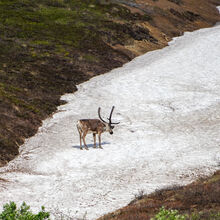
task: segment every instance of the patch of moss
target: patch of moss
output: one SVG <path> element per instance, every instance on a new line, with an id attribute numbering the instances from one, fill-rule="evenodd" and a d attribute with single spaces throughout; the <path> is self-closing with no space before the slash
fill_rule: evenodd
<path id="1" fill-rule="evenodd" d="M 83 60 L 84 59 L 89 62 L 99 62 L 99 58 L 91 54 L 86 54 L 83 56 Z"/>
<path id="2" fill-rule="evenodd" d="M 0 30 L 6 37 L 16 37 L 21 39 L 32 40 L 35 44 L 44 45 L 49 45 L 53 42 L 61 42 L 77 48 L 81 48 L 81 46 L 85 41 L 93 43 L 97 40 L 100 40 L 99 34 L 101 36 L 100 28 L 105 28 L 106 21 L 110 21 L 113 23 L 108 17 L 109 12 L 115 19 L 124 20 L 129 19 L 133 20 L 140 19 L 146 20 L 146 16 L 132 14 L 127 8 L 117 5 L 97 5 L 95 0 L 88 1 L 79 1 L 49 0 L 45 1 L 39 0 L 34 1 L 14 0 L 11 1 L 7 0 L 1 1 L 0 10 L 0 22 L 3 26 Z M 115 31 L 114 26 L 108 26 L 109 31 Z M 91 3 L 94 7 L 90 7 Z M 122 32 L 119 36 L 123 36 Z M 120 28 L 115 29 L 120 31 Z"/>
<path id="3" fill-rule="evenodd" d="M 35 40 L 31 42 L 31 44 L 36 45 L 51 45 L 51 43 L 47 40 Z"/>
<path id="4" fill-rule="evenodd" d="M 218 182 L 220 182 L 220 174 L 216 174 L 214 175 L 210 178 L 207 180 L 207 182 L 208 184 Z"/>
<path id="5" fill-rule="evenodd" d="M 16 96 L 17 92 L 21 92 L 22 90 L 20 88 L 11 86 L 5 86 L 2 82 L 0 85 L 0 97 L 4 99 L 5 99 L 11 103 L 16 105 L 17 106 L 22 107 L 29 111 L 32 111 L 38 114 L 39 110 L 33 106 L 29 103 L 27 103 L 23 100 L 19 98 Z"/>

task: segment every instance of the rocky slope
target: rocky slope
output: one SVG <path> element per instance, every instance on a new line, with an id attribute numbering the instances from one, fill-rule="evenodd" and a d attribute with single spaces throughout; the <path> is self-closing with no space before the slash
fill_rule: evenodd
<path id="1" fill-rule="evenodd" d="M 76 91 L 76 85 L 98 74 L 102 74 L 127 62 L 133 58 L 148 51 L 164 47 L 171 38 L 183 34 L 183 32 L 211 26 L 220 21 L 220 17 L 215 7 L 220 4 L 220 0 L 152 0 L 118 1 L 113 4 L 101 4 L 94 0 L 75 1 L 67 0 L 38 0 L 34 1 L 26 0 L 2 0 L 0 4 L 0 124 L 0 166 L 4 165 L 18 154 L 19 147 L 25 139 L 35 134 L 42 121 L 56 110 L 56 107 L 62 103 L 59 99 L 62 94 Z"/>

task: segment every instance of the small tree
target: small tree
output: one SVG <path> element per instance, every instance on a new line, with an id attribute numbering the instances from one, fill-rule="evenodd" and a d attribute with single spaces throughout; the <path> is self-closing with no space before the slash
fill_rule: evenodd
<path id="1" fill-rule="evenodd" d="M 40 220 L 49 219 L 50 214 L 47 212 L 45 212 L 45 208 L 42 205 L 41 210 L 38 214 L 33 214 L 30 210 L 30 206 L 27 206 L 25 202 L 19 207 L 21 208 L 17 208 L 17 205 L 13 202 L 8 203 L 3 206 L 3 210 L 1 214 L 0 212 L 0 220 Z"/>

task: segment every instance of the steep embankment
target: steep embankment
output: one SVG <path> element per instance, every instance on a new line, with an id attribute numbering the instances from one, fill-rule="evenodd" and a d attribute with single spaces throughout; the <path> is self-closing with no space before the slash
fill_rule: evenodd
<path id="1" fill-rule="evenodd" d="M 220 18 L 215 6 L 220 4 L 219 0 L 201 0 L 197 1 L 189 0 L 147 0 L 127 1 L 123 3 L 104 5 L 97 4 L 95 0 L 84 1 L 42 0 L 33 1 L 27 0 L 2 0 L 0 4 L 0 112 L 1 116 L 0 125 L 0 165 L 4 165 L 18 154 L 18 149 L 25 139 L 35 134 L 42 121 L 56 110 L 56 106 L 63 103 L 59 100 L 61 94 L 76 91 L 76 85 L 96 75 L 101 74 L 119 66 L 135 57 L 148 51 L 164 47 L 172 37 L 180 35 L 185 31 L 190 31 L 215 24 Z"/>

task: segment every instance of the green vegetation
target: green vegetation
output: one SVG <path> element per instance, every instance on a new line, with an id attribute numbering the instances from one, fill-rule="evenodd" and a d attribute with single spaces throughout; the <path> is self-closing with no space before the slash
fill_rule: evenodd
<path id="1" fill-rule="evenodd" d="M 97 5 L 95 0 L 86 1 L 76 0 L 73 1 L 69 0 L 44 0 L 46 1 L 38 0 L 34 1 L 28 0 L 2 0 L 0 4 L 0 22 L 1 24 L 0 29 L 1 37 L 6 38 L 17 38 L 24 41 L 28 40 L 37 45 L 54 45 L 60 42 L 60 43 L 80 48 L 85 47 L 85 41 L 89 41 L 86 43 L 95 43 L 100 38 L 100 32 L 104 29 L 114 30 L 108 25 L 109 21 L 111 24 L 111 18 L 123 20 L 125 23 L 127 19 L 135 20 L 139 19 L 144 20 L 148 20 L 151 18 L 146 15 L 141 15 L 135 16 L 127 9 L 117 5 L 111 5 L 105 6 L 101 5 Z M 123 33 L 120 33 L 121 37 L 123 37 Z"/>
<path id="2" fill-rule="evenodd" d="M 17 206 L 14 202 L 9 202 L 11 203 L 7 204 L 4 205 L 2 213 L 0 213 L 0 220 L 40 220 L 49 219 L 50 214 L 47 212 L 45 212 L 45 208 L 42 205 L 41 210 L 38 214 L 33 214 L 30 210 L 30 206 L 26 205 L 26 203 L 23 203 L 18 209 Z"/>
<path id="3" fill-rule="evenodd" d="M 159 212 L 159 213 L 155 215 L 155 217 L 150 220 L 186 220 L 187 218 L 187 216 L 185 215 L 178 214 L 180 213 L 176 210 L 168 210 L 163 207 L 162 207 Z"/>
<path id="4" fill-rule="evenodd" d="M 190 214 L 179 214 L 181 213 L 177 210 L 169 209 L 165 209 L 163 206 L 159 211 L 151 220 L 202 220 L 200 219 L 209 220 L 220 220 L 220 212 L 194 212 Z"/>
<path id="5" fill-rule="evenodd" d="M 8 203 L 3 206 L 3 210 L 0 214 L 0 220 L 40 220 L 49 219 L 50 215 L 50 213 L 45 211 L 45 208 L 42 206 L 40 211 L 36 214 L 33 214 L 30 210 L 30 206 L 29 206 L 24 202 L 23 201 L 22 205 L 18 208 L 15 202 L 12 202 Z M 220 212 L 211 212 L 213 211 L 205 212 L 194 212 L 190 214 L 181 214 L 178 210 L 168 209 L 161 207 L 159 211 L 154 217 L 150 218 L 150 220 L 203 220 L 220 220 Z M 133 218 L 130 215 L 131 219 Z"/>

